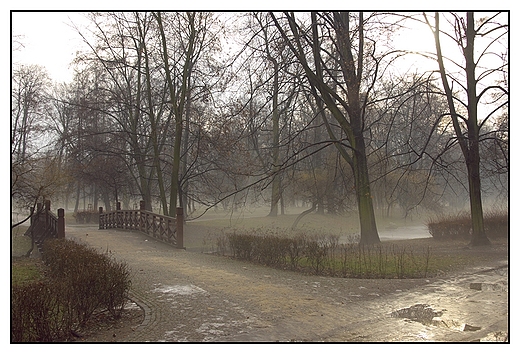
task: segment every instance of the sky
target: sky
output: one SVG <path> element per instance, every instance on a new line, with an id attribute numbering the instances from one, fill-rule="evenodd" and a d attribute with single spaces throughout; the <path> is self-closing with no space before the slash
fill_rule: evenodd
<path id="1" fill-rule="evenodd" d="M 84 45 L 79 33 L 73 28 L 72 23 L 81 28 L 89 22 L 85 18 L 86 13 L 76 12 L 12 12 L 12 31 L 13 41 L 12 64 L 37 64 L 45 67 L 54 81 L 59 82 L 70 82 L 73 74 L 70 68 L 70 64 L 74 57 L 76 51 Z M 396 45 L 401 48 L 420 50 L 426 50 L 429 44 L 433 44 L 433 40 L 425 27 L 402 35 L 396 38 Z M 430 41 L 424 40 L 427 35 Z"/>
<path id="2" fill-rule="evenodd" d="M 80 26 L 87 22 L 84 18 L 85 14 L 77 12 L 73 13 L 63 12 L 12 12 L 12 32 L 14 39 L 12 57 L 13 64 L 38 64 L 46 67 L 53 80 L 57 82 L 70 82 L 72 78 L 72 71 L 69 66 L 74 57 L 76 51 L 82 47 L 82 40 L 76 30 L 72 27 L 71 22 Z"/>
<path id="3" fill-rule="evenodd" d="M 85 18 L 86 13 L 78 12 L 13 12 L 11 14 L 11 28 L 13 39 L 12 64 L 38 64 L 46 67 L 52 79 L 57 82 L 70 82 L 72 78 L 72 71 L 69 66 L 74 57 L 76 51 L 84 46 L 82 39 L 71 24 L 76 24 L 79 28 L 89 23 Z M 419 26 L 419 28 L 394 38 L 396 47 L 401 49 L 418 50 L 416 51 L 434 50 L 432 35 L 425 26 Z M 407 59 L 410 64 L 414 59 Z M 427 69 L 423 65 L 421 69 Z M 427 67 L 432 70 L 435 67 Z"/>

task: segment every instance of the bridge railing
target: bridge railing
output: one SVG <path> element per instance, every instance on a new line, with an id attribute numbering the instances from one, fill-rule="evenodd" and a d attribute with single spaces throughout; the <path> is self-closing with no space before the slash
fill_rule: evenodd
<path id="1" fill-rule="evenodd" d="M 144 204 L 142 201 L 140 210 L 120 210 L 120 202 L 117 206 L 117 210 L 108 212 L 104 212 L 102 207 L 99 208 L 99 229 L 113 229 L 134 230 L 142 232 L 149 236 L 172 245 L 178 248 L 184 248 L 183 241 L 183 208 L 177 208 L 177 214 L 176 218 L 150 212 L 144 209 Z"/>
<path id="2" fill-rule="evenodd" d="M 52 212 L 50 206 L 51 201 L 47 200 L 43 204 L 38 202 L 36 210 L 32 207 L 30 213 L 31 211 L 30 225 L 25 234 L 30 237 L 37 246 L 41 253 L 43 241 L 47 238 L 65 238 L 65 227 L 64 208 L 57 209 L 57 215 Z"/>

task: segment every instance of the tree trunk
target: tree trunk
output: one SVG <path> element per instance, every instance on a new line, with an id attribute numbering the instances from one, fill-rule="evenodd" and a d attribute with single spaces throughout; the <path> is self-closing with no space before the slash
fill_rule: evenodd
<path id="1" fill-rule="evenodd" d="M 471 217 L 472 227 L 472 234 L 471 245 L 474 246 L 488 245 L 490 242 L 486 235 L 484 227 L 483 209 L 482 205 L 479 166 L 478 160 L 473 162 L 473 159 L 467 163 L 468 176 L 470 200 Z M 470 150 L 470 154 L 474 154 Z"/>
<path id="2" fill-rule="evenodd" d="M 191 89 L 189 89 L 187 93 L 186 105 L 185 122 L 184 130 L 183 134 L 182 153 L 182 166 L 181 175 L 184 176 L 184 181 L 182 189 L 182 193 L 180 195 L 180 205 L 183 207 L 184 215 L 187 216 L 189 215 L 189 206 L 188 195 L 189 183 L 187 177 L 186 177 L 188 169 L 188 161 L 189 153 L 188 155 L 189 143 L 190 128 L 191 110 Z M 188 86 L 191 87 L 190 83 Z"/>
<path id="3" fill-rule="evenodd" d="M 466 162 L 468 174 L 468 178 L 470 198 L 470 204 L 472 224 L 472 236 L 471 245 L 476 246 L 491 244 L 485 233 L 484 227 L 482 201 L 481 194 L 480 167 L 479 138 L 479 127 L 477 117 L 477 108 L 478 100 L 476 90 L 476 84 L 474 54 L 474 46 L 475 34 L 473 12 L 467 12 L 467 28 L 466 32 L 467 38 L 467 45 L 464 49 L 464 54 L 466 61 L 467 91 L 468 97 L 468 119 L 467 123 L 468 137 L 468 152 L 466 156 Z"/>
<path id="4" fill-rule="evenodd" d="M 99 189 L 97 184 L 94 184 L 93 201 L 93 210 L 98 210 L 99 190 L 97 189 Z M 116 202 L 117 200 L 117 185 L 116 187 Z"/>
<path id="5" fill-rule="evenodd" d="M 141 194 L 141 198 L 145 201 L 145 210 L 150 211 L 151 213 L 152 209 L 151 194 L 149 182 L 145 175 L 144 166 L 139 166 L 138 165 L 140 186 L 139 186 Z"/>
<path id="6" fill-rule="evenodd" d="M 304 211 L 299 215 L 298 216 L 293 223 L 292 227 L 290 228 L 293 230 L 295 230 L 299 222 L 303 217 L 316 210 L 317 202 L 318 201 L 314 201 L 312 204 L 311 208 L 308 209 Z"/>
<path id="7" fill-rule="evenodd" d="M 105 192 L 104 194 L 103 192 L 103 198 L 105 206 L 105 210 L 106 212 L 110 212 L 112 209 L 111 210 L 111 205 L 110 201 L 109 194 Z"/>
<path id="8" fill-rule="evenodd" d="M 143 45 L 145 60 L 145 76 L 147 88 L 147 97 L 149 109 L 149 117 L 151 125 L 151 137 L 154 155 L 153 156 L 159 190 L 159 196 L 163 210 L 163 215 L 168 215 L 168 207 L 165 188 L 161 162 L 160 158 L 161 148 L 159 144 L 158 133 L 158 120 L 159 120 L 154 111 L 152 97 L 152 88 L 149 67 L 149 61 L 145 43 Z"/>
<path id="9" fill-rule="evenodd" d="M 79 181 L 77 183 L 76 194 L 76 198 L 74 210 L 74 213 L 77 213 L 79 209 L 79 201 L 80 199 L 81 185 Z"/>
<path id="10" fill-rule="evenodd" d="M 275 217 L 278 215 L 278 203 L 280 199 L 281 188 L 281 184 L 279 160 L 279 137 L 280 139 L 279 122 L 278 97 L 278 64 L 276 60 L 270 56 L 267 58 L 273 63 L 274 69 L 274 82 L 272 104 L 273 108 L 272 115 L 272 122 L 273 126 L 272 137 L 272 149 L 273 155 L 272 159 L 273 169 L 273 178 L 271 192 L 271 207 L 269 215 Z"/>
<path id="11" fill-rule="evenodd" d="M 380 242 L 376 224 L 372 197 L 370 189 L 370 183 L 369 179 L 367 159 L 365 151 L 364 139 L 361 136 L 356 139 L 357 144 L 353 158 L 353 163 L 355 167 L 353 170 L 356 188 L 355 187 L 358 206 L 358 212 L 360 224 L 360 244 L 374 244 Z"/>

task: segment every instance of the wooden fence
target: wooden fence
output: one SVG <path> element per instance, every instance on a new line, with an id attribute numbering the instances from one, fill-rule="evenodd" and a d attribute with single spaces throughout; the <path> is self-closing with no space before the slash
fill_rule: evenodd
<path id="1" fill-rule="evenodd" d="M 104 213 L 102 207 L 99 208 L 99 229 L 110 229 L 114 228 L 119 229 L 140 231 L 151 237 L 170 244 L 178 248 L 184 248 L 183 241 L 183 208 L 177 208 L 177 217 L 175 218 L 153 213 L 146 210 L 143 200 L 141 202 L 139 210 L 120 210 L 120 202 L 117 206 L 117 210 Z"/>
<path id="2" fill-rule="evenodd" d="M 41 253 L 43 243 L 46 238 L 65 238 L 65 227 L 64 208 L 57 209 L 57 215 L 52 212 L 50 208 L 51 202 L 47 199 L 43 204 L 38 202 L 36 211 L 31 207 L 31 212 L 30 225 L 25 234 L 30 237 L 37 246 Z"/>

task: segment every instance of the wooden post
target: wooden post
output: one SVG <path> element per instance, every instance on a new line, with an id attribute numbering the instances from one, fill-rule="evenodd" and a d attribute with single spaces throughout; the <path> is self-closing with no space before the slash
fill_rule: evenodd
<path id="1" fill-rule="evenodd" d="M 103 214 L 103 207 L 99 207 L 99 229 L 103 229 L 105 228 L 104 225 L 104 218 L 100 215 Z"/>
<path id="2" fill-rule="evenodd" d="M 177 235 L 176 239 L 177 243 L 177 248 L 184 248 L 183 241 L 183 208 L 179 206 L 176 210 L 176 231 Z"/>
<path id="3" fill-rule="evenodd" d="M 57 237 L 60 239 L 64 239 L 65 237 L 65 228 L 64 209 L 62 208 L 60 208 L 57 210 L 58 214 Z"/>
<path id="4" fill-rule="evenodd" d="M 121 202 L 117 202 L 116 205 L 116 209 L 115 216 L 116 220 L 120 220 L 120 218 L 121 212 L 120 214 L 121 208 Z"/>
<path id="5" fill-rule="evenodd" d="M 148 233 L 148 230 L 146 226 L 146 222 L 147 222 L 145 214 L 145 207 L 146 205 L 144 200 L 141 200 L 139 204 L 140 213 L 139 222 L 139 228 L 142 232 L 143 228 L 145 230 L 144 232 Z"/>

